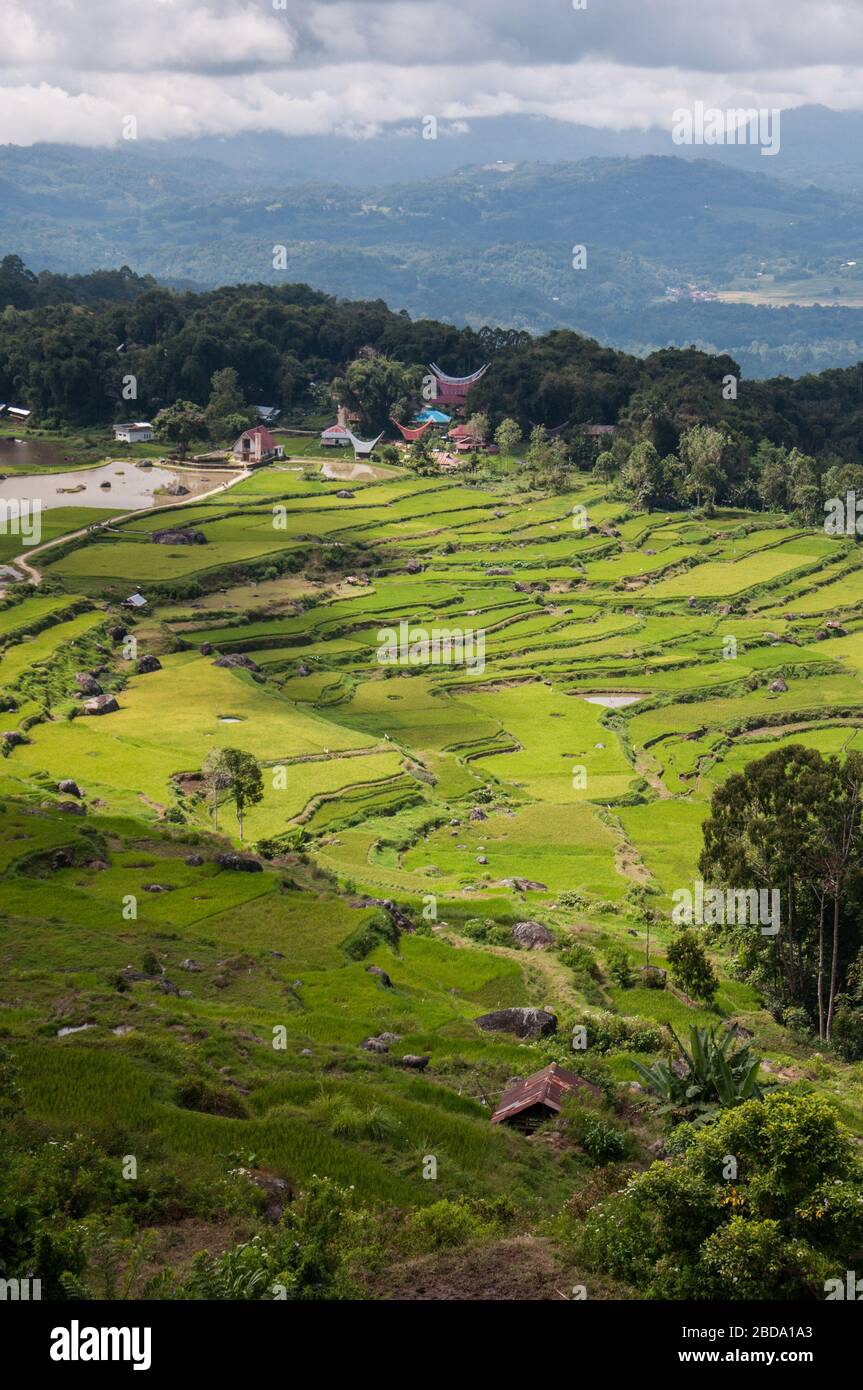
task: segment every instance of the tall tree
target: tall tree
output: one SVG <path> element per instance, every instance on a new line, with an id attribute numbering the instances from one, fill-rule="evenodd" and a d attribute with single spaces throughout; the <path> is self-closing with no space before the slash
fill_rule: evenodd
<path id="1" fill-rule="evenodd" d="M 263 780 L 260 767 L 254 756 L 242 750 L 229 748 L 222 751 L 221 766 L 228 778 L 228 789 L 236 811 L 241 842 L 244 837 L 244 817 L 246 809 L 259 803 L 263 798 Z"/>

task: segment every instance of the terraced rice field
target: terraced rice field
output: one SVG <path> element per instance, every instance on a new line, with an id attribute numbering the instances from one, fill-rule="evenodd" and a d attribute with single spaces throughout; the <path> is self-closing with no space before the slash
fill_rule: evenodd
<path id="1" fill-rule="evenodd" d="M 570 1188 L 566 1163 L 488 1124 L 487 1096 L 553 1055 L 516 1039 L 480 1033 L 472 1020 L 489 1007 L 548 1003 L 570 1024 L 588 1004 L 677 1026 L 716 1018 L 674 993 L 578 983 L 554 955 L 472 940 L 464 924 L 537 919 L 599 954 L 620 943 L 640 962 L 647 931 L 631 904 L 645 891 L 660 913 L 651 959 L 663 964 L 671 891 L 694 876 L 709 798 L 722 779 L 787 739 L 830 753 L 863 746 L 863 555 L 857 547 L 761 514 L 632 514 L 587 480 L 560 497 L 530 493 L 515 475 L 477 485 L 398 474 L 368 483 L 327 482 L 309 470 L 264 469 L 226 495 L 176 511 L 171 524 L 195 526 L 206 544 L 153 544 L 164 510 L 42 557 L 46 588 L 0 610 L 0 686 L 5 730 L 24 734 L 0 764 L 4 904 L 0 943 L 15 984 L 2 1027 L 22 1050 L 22 1081 L 33 1115 L 62 1126 L 86 1109 L 99 1124 L 163 1135 L 162 1164 L 182 1164 L 195 1153 L 206 1176 L 223 1178 L 239 1121 L 178 1106 L 174 1078 L 187 1067 L 229 1072 L 249 1090 L 241 1144 L 298 1180 L 323 1171 L 356 1184 L 369 1199 L 420 1204 L 433 1199 L 417 1176 L 416 1154 L 447 1153 L 446 1192 L 515 1190 L 549 1207 Z M 216 839 L 211 804 L 196 779 L 209 752 L 223 745 L 250 751 L 263 767 L 264 799 L 246 814 L 246 846 L 267 840 L 275 860 L 249 875 L 219 868 L 215 852 L 238 847 L 238 822 L 223 796 Z M 334 1135 L 320 1117 L 321 1095 L 386 1105 L 401 1138 L 353 1144 Z M 791 1045 L 719 954 L 719 1015 L 746 1019 L 767 1055 L 787 1063 Z M 104 981 L 151 949 L 184 992 L 167 998 L 145 982 L 118 994 Z M 394 900 L 426 924 L 420 933 L 353 946 L 376 914 L 368 899 Z M 388 1029 L 402 1051 L 432 1055 L 434 1084 L 359 1051 L 362 1038 Z M 863 1111 L 860 1067 L 830 1062 L 817 1078 L 859 1128 Z M 482 637 L 481 662 L 427 661 L 421 642 L 443 632 Z M 97 718 L 81 714 L 73 674 L 94 669 L 120 708 Z M 121 618 L 162 669 L 144 675 L 108 629 Z M 58 811 L 60 778 L 78 782 L 88 814 L 79 819 Z M 132 621 L 115 606 L 134 584 L 148 597 L 148 612 Z M 404 661 L 381 658 L 400 623 L 408 636 Z M 606 1061 L 617 1079 L 632 1080 L 631 1055 L 612 1051 Z M 269 1044 L 276 1023 L 287 1031 L 284 1057 Z M 394 988 L 384 989 L 367 965 L 385 968 Z M 137 917 L 121 916 L 126 894 L 137 897 Z M 247 658 L 252 667 L 215 665 L 222 657 Z M 177 976 L 185 957 L 201 972 Z M 58 1038 L 60 1025 L 89 1028 Z"/>
<path id="2" fill-rule="evenodd" d="M 45 723 L 6 761 L 5 777 L 19 785 L 59 770 L 90 783 L 111 809 L 156 814 L 175 800 L 177 775 L 198 769 L 209 748 L 227 741 L 289 771 L 282 789 L 269 788 L 249 831 L 278 837 L 306 825 L 322 863 L 360 885 L 416 891 L 419 874 L 432 874 L 440 896 L 477 901 L 495 893 L 495 877 L 528 877 L 547 885 L 536 893 L 547 903 L 569 882 L 600 898 L 626 892 L 634 870 L 619 844 L 625 835 L 646 863 L 677 845 L 677 809 L 696 826 L 718 780 L 765 746 L 751 731 L 795 726 L 795 739 L 823 747 L 822 720 L 829 715 L 833 743 L 854 735 L 863 717 L 863 568 L 853 546 L 763 515 L 721 513 L 715 517 L 628 514 L 588 483 L 559 498 L 516 492 L 508 481 L 477 486 L 405 475 L 350 487 L 348 498 L 310 469 L 259 471 L 230 494 L 182 509 L 182 523 L 203 531 L 207 545 L 163 546 L 148 541 L 165 517 L 143 516 L 64 555 L 46 571 L 74 595 L 79 579 L 97 601 L 134 577 L 145 591 L 176 579 L 204 581 L 207 595 L 161 606 L 165 618 L 146 629 L 162 652 L 162 672 L 127 679 L 118 712 L 100 719 Z M 459 664 L 381 664 L 380 632 L 402 622 L 425 629 L 483 633 L 483 670 Z M 312 562 L 333 575 L 344 548 L 363 583 L 321 582 L 303 602 L 278 595 L 280 579 L 260 578 L 244 610 L 242 566 L 278 557 L 298 570 Z M 463 822 L 478 793 L 487 798 L 487 841 L 499 841 L 512 873 L 458 848 L 449 820 Z M 366 829 L 384 811 L 389 842 L 410 841 L 382 870 L 379 838 Z M 540 855 L 532 822 L 538 806 L 547 808 L 543 872 L 528 872 Z M 21 645 L 0 660 L 0 679 L 14 685 L 26 652 Z M 214 668 L 215 656 L 251 657 L 261 673 Z M 215 577 L 239 580 L 239 600 L 221 598 Z M 627 820 L 626 810 L 652 827 L 649 844 Z M 418 834 L 413 818 L 417 805 L 436 830 Z M 32 651 L 49 653 L 50 639 L 43 634 Z M 206 808 L 192 808 L 192 819 L 205 824 Z M 660 816 L 635 809 L 662 803 Z"/>

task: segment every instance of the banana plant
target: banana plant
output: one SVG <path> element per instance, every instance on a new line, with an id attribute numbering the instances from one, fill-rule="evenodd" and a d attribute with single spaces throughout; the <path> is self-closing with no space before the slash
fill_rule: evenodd
<path id="1" fill-rule="evenodd" d="M 753 1056 L 748 1042 L 731 1051 L 732 1045 L 738 1036 L 736 1028 L 723 1030 L 691 1027 L 689 1031 L 689 1050 L 680 1040 L 672 1028 L 668 1025 L 678 1052 L 677 1065 L 661 1060 L 648 1067 L 637 1061 L 632 1061 L 641 1079 L 665 1103 L 662 1110 L 710 1118 L 718 1109 L 736 1106 L 750 1099 L 763 1099 L 763 1088 L 757 1079 L 762 1059 Z"/>

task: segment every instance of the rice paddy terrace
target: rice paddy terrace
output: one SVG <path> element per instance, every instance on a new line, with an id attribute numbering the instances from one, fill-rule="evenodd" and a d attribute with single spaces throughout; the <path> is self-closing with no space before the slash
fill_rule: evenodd
<path id="1" fill-rule="evenodd" d="M 488 1125 L 488 1109 L 507 1080 L 568 1052 L 567 1028 L 593 1008 L 678 1026 L 717 1018 L 672 990 L 616 989 L 602 967 L 611 944 L 643 963 L 647 932 L 637 907 L 646 899 L 668 918 L 671 892 L 696 877 L 702 825 L 715 786 L 785 740 L 832 752 L 863 746 L 863 554 L 858 546 L 762 513 L 632 513 L 589 481 L 563 496 L 530 492 L 513 477 L 475 483 L 402 474 L 366 484 L 324 480 L 308 469 L 265 468 L 223 495 L 175 510 L 170 523 L 202 533 L 206 544 L 154 544 L 164 508 L 41 554 L 45 586 L 0 611 L 0 682 L 9 755 L 2 761 L 4 1037 L 20 1048 L 28 1105 L 47 1122 L 73 1125 L 83 1109 L 97 1127 L 164 1135 L 154 1165 L 197 1160 L 221 1181 L 230 1154 L 243 1147 L 297 1179 L 325 1171 L 393 1203 L 431 1201 L 416 1155 L 445 1154 L 438 1192 L 513 1190 L 545 1210 L 572 1188 L 569 1159 Z M 861 1066 L 808 1057 L 728 972 L 720 952 L 719 1016 L 743 1019 L 789 1083 L 829 1091 L 858 1132 L 863 1128 Z M 263 764 L 265 797 L 246 813 L 246 843 L 275 842 L 261 873 L 234 873 L 218 864 L 237 828 L 228 803 L 221 807 L 218 837 L 197 777 L 209 751 L 224 745 L 247 750 Z M 481 665 L 380 660 L 384 631 L 482 633 Z M 561 1019 L 557 1038 L 538 1044 L 480 1032 L 473 1020 L 491 1007 L 547 1003 Z M 527 952 L 476 926 L 542 921 L 560 946 L 582 944 L 597 958 L 589 977 L 564 964 L 557 949 Z M 142 675 L 109 633 L 132 586 L 148 596 L 148 613 L 130 628 L 162 668 Z M 119 707 L 97 718 L 81 715 L 74 674 L 92 670 Z M 423 1078 L 359 1047 L 382 1030 L 399 1037 L 391 1052 L 431 1055 Z M 144 981 L 119 992 L 105 982 L 153 951 L 172 990 Z M 395 900 L 422 927 L 392 940 L 379 936 L 373 900 Z M 191 1072 L 229 1098 L 206 1113 L 177 1101 L 177 1085 Z M 621 1048 L 604 1059 L 619 1082 L 632 1080 L 631 1053 Z M 60 780 L 77 782 L 86 816 L 64 811 Z M 338 1105 L 360 1115 L 352 1132 L 337 1123 Z M 666 928 L 658 927 L 651 959 L 662 965 Z M 392 1124 L 362 1123 L 380 1101 Z M 286 1050 L 272 1049 L 273 1027 L 286 1029 Z M 136 895 L 137 917 L 122 914 L 126 895 Z M 385 968 L 392 988 L 366 969 Z"/>

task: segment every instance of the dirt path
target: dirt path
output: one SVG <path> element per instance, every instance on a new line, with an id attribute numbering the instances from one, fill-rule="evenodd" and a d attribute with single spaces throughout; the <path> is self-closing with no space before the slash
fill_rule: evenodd
<path id="1" fill-rule="evenodd" d="M 32 557 L 71 540 L 87 535 L 90 530 L 89 525 L 56 537 L 14 558 L 10 563 L 14 566 L 23 570 L 29 578 L 29 582 L 35 586 L 42 582 L 42 573 L 28 562 L 27 555 Z M 168 514 L 187 506 L 193 505 L 219 494 L 252 475 L 252 470 L 246 469 L 210 490 L 172 505 L 159 509 Z M 153 508 L 138 508 L 111 517 L 103 525 L 110 526 L 138 517 Z"/>

